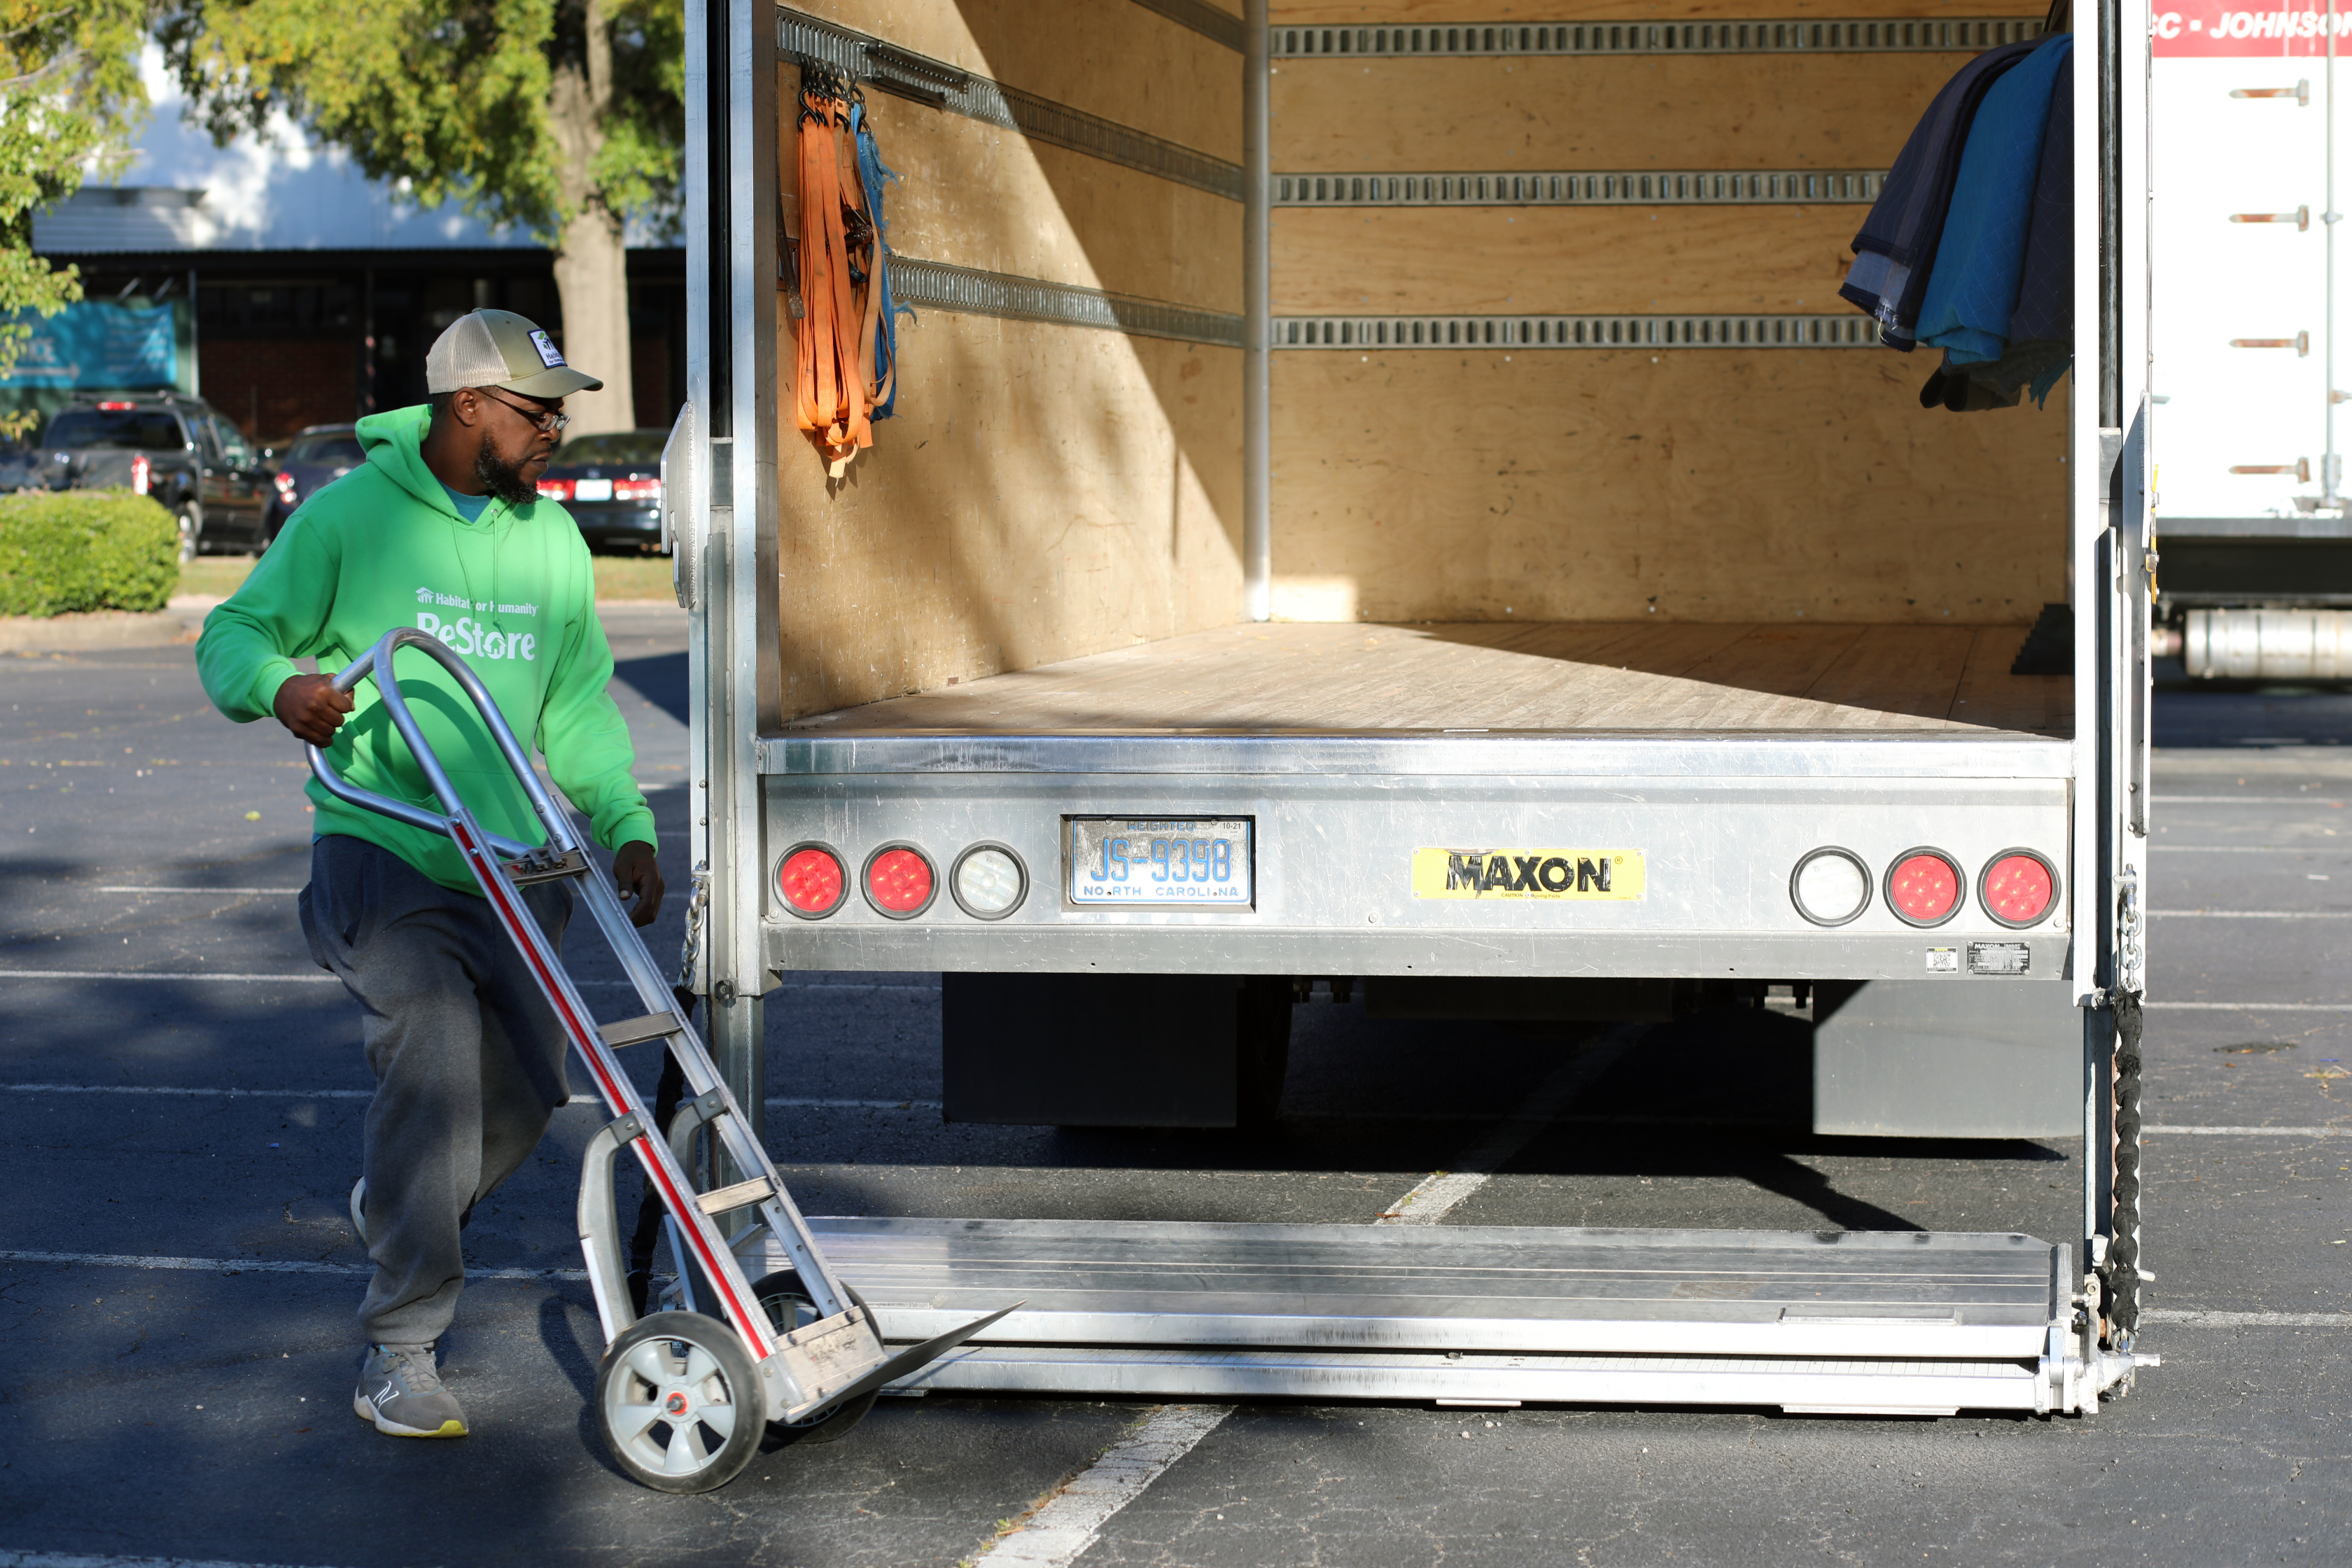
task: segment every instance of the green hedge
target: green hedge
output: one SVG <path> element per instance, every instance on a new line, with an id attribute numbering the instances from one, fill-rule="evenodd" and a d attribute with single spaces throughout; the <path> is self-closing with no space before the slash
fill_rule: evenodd
<path id="1" fill-rule="evenodd" d="M 179 577 L 177 523 L 171 512 L 152 499 L 121 489 L 0 496 L 0 615 L 44 616 L 90 610 L 161 611 L 176 588 Z"/>

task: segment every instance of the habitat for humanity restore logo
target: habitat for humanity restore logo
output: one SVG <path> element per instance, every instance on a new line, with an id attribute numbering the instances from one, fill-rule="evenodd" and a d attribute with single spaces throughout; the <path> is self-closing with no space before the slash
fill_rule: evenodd
<path id="1" fill-rule="evenodd" d="M 467 615 L 446 621 L 436 611 L 419 607 L 416 626 L 466 657 L 493 660 L 515 659 L 526 661 L 535 660 L 536 633 L 502 631 Z M 531 604 L 502 605 L 473 601 L 462 595 L 441 593 L 422 585 L 415 591 L 419 606 L 430 605 L 510 616 L 537 616 L 537 606 Z"/>

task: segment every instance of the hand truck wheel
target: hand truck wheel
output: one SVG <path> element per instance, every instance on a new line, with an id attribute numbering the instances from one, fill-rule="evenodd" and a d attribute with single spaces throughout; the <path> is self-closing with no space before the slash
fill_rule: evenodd
<path id="1" fill-rule="evenodd" d="M 753 1457 L 765 1426 L 764 1394 L 756 1371 L 733 1328 L 715 1319 L 694 1312 L 663 1311 L 641 1320 L 614 1341 L 599 1367 L 594 1394 L 601 1432 L 612 1458 L 635 1478 L 656 1490 L 688 1494 L 712 1490 L 734 1478 Z"/>
<path id="2" fill-rule="evenodd" d="M 789 1268 L 767 1274 L 752 1284 L 752 1295 L 767 1314 L 772 1327 L 779 1332 L 817 1321 L 819 1316 L 796 1271 Z M 804 1421 L 771 1421 L 776 1430 L 801 1443 L 831 1443 L 847 1435 L 870 1411 L 878 1396 L 878 1390 L 856 1397 Z M 866 1304 L 855 1289 L 845 1284 L 843 1289 L 854 1304 L 864 1309 Z"/>

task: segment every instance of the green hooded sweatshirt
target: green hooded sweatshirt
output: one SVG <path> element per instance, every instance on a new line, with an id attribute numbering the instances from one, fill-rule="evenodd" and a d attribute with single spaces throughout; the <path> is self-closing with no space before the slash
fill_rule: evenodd
<path id="1" fill-rule="evenodd" d="M 543 498 L 517 508 L 493 499 L 478 521 L 466 522 L 420 455 L 430 410 L 421 405 L 367 416 L 356 427 L 368 462 L 316 493 L 299 509 L 234 596 L 209 614 L 196 651 L 200 679 L 215 705 L 239 723 L 269 717 L 278 687 L 299 671 L 292 660 L 315 655 L 321 673 L 335 673 L 395 626 L 424 628 L 465 657 L 520 741 L 541 752 L 562 794 L 588 816 L 594 839 L 609 850 L 633 840 L 656 842 L 654 819 L 632 776 L 633 750 L 622 714 L 607 692 L 613 658 L 594 609 L 592 560 L 574 522 L 562 507 Z M 443 765 L 484 827 L 528 844 L 545 837 L 495 745 L 457 684 L 425 655 L 412 650 L 396 659 L 402 693 Z M 346 781 L 390 797 L 440 809 L 369 681 L 362 682 L 328 757 Z M 305 791 L 316 806 L 315 833 L 350 835 L 383 846 L 445 887 L 478 893 L 476 882 L 449 839 L 336 801 L 314 778 Z"/>

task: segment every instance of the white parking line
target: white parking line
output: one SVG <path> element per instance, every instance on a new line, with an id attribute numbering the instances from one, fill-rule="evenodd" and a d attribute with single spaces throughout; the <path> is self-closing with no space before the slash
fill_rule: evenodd
<path id="1" fill-rule="evenodd" d="M 2179 1010 L 2250 1012 L 2352 1013 L 2352 1004 L 2178 1001 L 2158 1000 L 2143 1003 L 2146 1010 Z"/>
<path id="2" fill-rule="evenodd" d="M 2305 1313 L 2214 1311 L 2177 1309 L 2147 1309 L 2141 1313 L 2141 1322 L 2203 1327 L 2277 1326 L 2352 1328 L 2352 1313 Z"/>
<path id="3" fill-rule="evenodd" d="M 2321 805 L 2336 807 L 2344 805 L 2344 797 L 2325 797 L 2310 795 L 2282 796 L 2205 795 L 2158 795 L 2151 797 L 2155 803 L 2171 805 L 2203 804 L 2239 805 Z"/>
<path id="4" fill-rule="evenodd" d="M 191 1088 L 170 1086 L 92 1085 L 38 1083 L 0 1083 L 0 1092 L 39 1094 L 107 1094 L 142 1096 L 197 1097 L 301 1100 L 323 1099 L 368 1100 L 373 1091 L 361 1089 L 309 1089 L 228 1088 Z"/>
<path id="5" fill-rule="evenodd" d="M 15 1552 L 0 1548 L 0 1568 L 278 1568 L 279 1566 L 210 1561 Z"/>
<path id="6" fill-rule="evenodd" d="M 2338 846 L 2306 845 L 2303 846 L 2210 846 L 2172 844 L 2159 840 L 2151 844 L 2150 847 L 2168 851 L 2230 854 L 2280 854 L 2352 853 L 2352 838 Z"/>
<path id="7" fill-rule="evenodd" d="M 1621 1026 L 1553 1072 L 1514 1112 L 1462 1157 L 1458 1170 L 1433 1173 L 1412 1188 L 1371 1222 L 1375 1225 L 1428 1225 L 1439 1223 L 1449 1211 L 1486 1185 L 1493 1171 L 1526 1146 L 1590 1083 L 1614 1063 L 1637 1037 L 1637 1029 Z"/>
<path id="8" fill-rule="evenodd" d="M 39 1094 L 90 1094 L 204 1098 L 294 1100 L 369 1100 L 374 1091 L 365 1089 L 274 1089 L 37 1083 L 0 1083 L 0 1092 Z M 779 1109 L 859 1110 L 936 1111 L 943 1108 L 940 1101 L 919 1100 L 768 1097 L 763 1104 Z M 602 1106 L 602 1099 L 594 1094 L 574 1093 L 566 1102 L 566 1106 Z"/>
<path id="9" fill-rule="evenodd" d="M 2183 1125 L 2148 1124 L 2142 1129 L 2146 1134 L 2200 1136 L 2271 1136 L 2313 1138 L 2352 1136 L 2352 1128 L 2325 1125 L 2287 1126 Z"/>
<path id="10" fill-rule="evenodd" d="M 1103 1526 L 1199 1443 L 1231 1413 L 1231 1406 L 1163 1406 L 1075 1478 L 1019 1527 L 974 1553 L 972 1561 L 1010 1568 L 1066 1568 L 1096 1542 Z"/>
<path id="11" fill-rule="evenodd" d="M 248 895 L 295 895 L 302 891 L 301 888 L 287 887 L 224 887 L 100 885 L 93 889 L 100 892 L 121 893 L 202 894 L 212 893 Z"/>
<path id="12" fill-rule="evenodd" d="M 2352 910 L 2315 910 L 2296 911 L 2197 909 L 2193 910 L 2158 910 L 2148 911 L 2150 917 L 2301 921 L 2308 920 L 2327 921 L 2352 920 Z"/>
<path id="13" fill-rule="evenodd" d="M 323 972 L 279 973 L 189 972 L 131 972 L 107 970 L 29 970 L 0 968 L 0 980 L 71 980 L 266 983 L 269 982 L 337 984 L 336 976 Z M 936 984 L 882 983 L 784 982 L 775 989 L 814 993 L 863 994 L 876 992 L 904 992 L 938 994 L 942 988 Z M 575 985 L 583 989 L 634 988 L 626 980 L 574 980 Z"/>
<path id="14" fill-rule="evenodd" d="M 0 969 L 0 980 L 83 980 L 142 982 L 340 984 L 336 976 L 327 973 L 281 973 L 184 972 L 133 972 L 87 970 L 37 970 Z"/>
<path id="15" fill-rule="evenodd" d="M 373 1273 L 373 1264 L 341 1264 L 310 1261 L 70 1253 L 20 1249 L 0 1249 L 0 1262 L 235 1274 L 320 1275 L 350 1278 L 363 1277 Z M 469 1268 L 466 1274 L 468 1280 L 541 1281 L 548 1280 L 583 1281 L 588 1278 L 584 1269 Z"/>
<path id="16" fill-rule="evenodd" d="M 337 976 L 327 973 L 284 973 L 138 972 L 88 970 L 26 970 L 0 968 L 0 980 L 80 980 L 122 982 L 271 983 L 310 984 L 341 984 Z M 581 989 L 606 989 L 633 986 L 629 981 L 575 980 L 574 984 Z"/>

